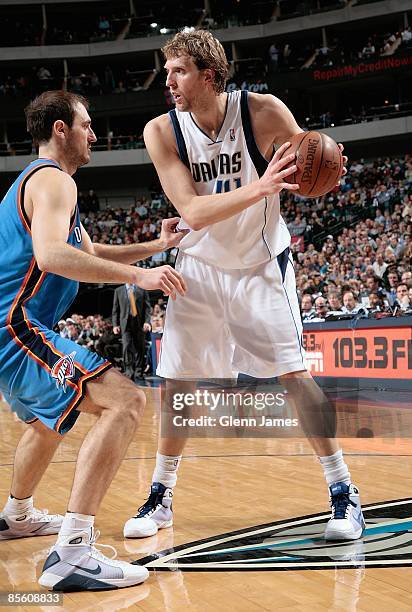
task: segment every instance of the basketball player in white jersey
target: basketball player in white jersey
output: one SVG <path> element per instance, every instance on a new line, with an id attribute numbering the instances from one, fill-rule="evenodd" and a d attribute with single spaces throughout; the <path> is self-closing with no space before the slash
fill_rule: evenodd
<path id="1" fill-rule="evenodd" d="M 350 475 L 333 432 L 321 437 L 310 431 L 320 431 L 316 423 L 331 407 L 305 367 L 301 343 L 302 331 L 292 258 L 289 251 L 290 235 L 280 212 L 279 192 L 283 189 L 296 190 L 298 185 L 286 182 L 294 170 L 294 155 L 287 153 L 290 138 L 301 131 L 289 109 L 274 96 L 237 91 L 225 94 L 228 65 L 223 48 L 210 32 L 200 30 L 188 33 L 179 32 L 163 48 L 168 85 L 175 102 L 175 109 L 150 121 L 144 131 L 145 142 L 165 192 L 177 209 L 190 231 L 182 240 L 176 266 L 187 282 L 187 294 L 168 303 L 158 374 L 167 379 L 167 395 L 170 399 L 178 381 L 213 378 L 235 378 L 238 372 L 261 378 L 277 376 L 292 397 L 311 443 L 321 462 L 330 491 L 332 515 L 325 532 L 326 539 L 358 539 L 365 527 L 358 492 L 351 482 Z M 181 437 L 160 437 L 156 463 L 149 499 L 125 525 L 125 537 L 145 537 L 173 524 L 171 501 L 185 439 Z"/>

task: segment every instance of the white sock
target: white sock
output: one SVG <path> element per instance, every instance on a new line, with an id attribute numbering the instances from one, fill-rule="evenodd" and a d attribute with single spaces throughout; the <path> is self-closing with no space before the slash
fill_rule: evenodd
<path id="1" fill-rule="evenodd" d="M 159 482 L 168 488 L 172 488 L 176 485 L 177 479 L 177 472 L 182 456 L 169 456 L 163 455 L 157 452 L 155 469 L 153 473 L 152 482 Z"/>
<path id="2" fill-rule="evenodd" d="M 33 496 L 23 499 L 18 499 L 14 497 L 9 496 L 5 506 L 4 511 L 6 514 L 19 517 L 25 514 L 29 514 L 33 508 Z"/>
<path id="3" fill-rule="evenodd" d="M 58 544 L 60 537 L 66 537 L 91 528 L 94 524 L 95 517 L 92 515 L 86 515 L 78 513 L 67 512 L 64 517 L 58 536 Z"/>
<path id="4" fill-rule="evenodd" d="M 351 483 L 351 477 L 347 466 L 343 458 L 342 450 L 340 449 L 330 456 L 318 457 L 323 468 L 325 476 L 328 486 L 337 482 L 343 482 L 348 485 Z"/>

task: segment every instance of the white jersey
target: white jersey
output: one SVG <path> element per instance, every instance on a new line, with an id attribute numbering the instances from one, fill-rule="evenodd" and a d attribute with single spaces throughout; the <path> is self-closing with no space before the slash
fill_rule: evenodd
<path id="1" fill-rule="evenodd" d="M 197 195 L 209 195 L 230 191 L 257 180 L 266 170 L 268 163 L 257 147 L 252 130 L 246 91 L 235 91 L 228 94 L 225 118 L 215 142 L 201 130 L 190 113 L 173 110 L 169 113 L 175 133 L 179 156 L 192 173 Z M 251 268 L 274 259 L 290 245 L 290 234 L 280 212 L 279 195 L 264 198 L 230 219 L 215 223 L 197 231 L 192 230 L 184 237 L 179 246 L 184 253 L 224 269 L 236 269 Z M 179 227 L 188 227 L 185 223 Z"/>

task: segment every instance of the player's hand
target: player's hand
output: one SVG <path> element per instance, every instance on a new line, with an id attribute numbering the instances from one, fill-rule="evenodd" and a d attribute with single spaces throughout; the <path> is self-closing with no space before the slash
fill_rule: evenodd
<path id="1" fill-rule="evenodd" d="M 146 290 L 153 290 L 160 289 L 166 296 L 170 296 L 174 301 L 178 292 L 182 296 L 184 296 L 187 289 L 186 284 L 181 274 L 168 265 L 155 268 L 147 270 L 139 269 L 136 272 L 136 284 Z"/>
<path id="2" fill-rule="evenodd" d="M 166 250 L 174 247 L 178 245 L 182 239 L 190 230 L 187 229 L 176 231 L 176 229 L 181 219 L 178 216 L 173 218 L 165 219 L 162 221 L 162 225 L 159 240 L 160 241 L 162 250 Z"/>
<path id="3" fill-rule="evenodd" d="M 288 183 L 286 179 L 297 170 L 297 166 L 294 164 L 290 166 L 289 164 L 293 163 L 296 157 L 295 153 L 283 155 L 292 144 L 289 142 L 285 142 L 276 152 L 269 164 L 264 174 L 259 180 L 262 191 L 262 197 L 278 193 L 283 189 L 288 189 L 294 191 L 299 190 L 299 185 L 295 183 Z"/>
<path id="4" fill-rule="evenodd" d="M 151 325 L 149 323 L 145 322 L 143 325 L 143 332 L 146 332 L 144 333 L 151 331 Z"/>
<path id="5" fill-rule="evenodd" d="M 343 165 L 341 177 L 346 175 L 347 173 L 347 169 L 346 165 L 348 161 L 348 157 L 345 155 L 343 155 Z M 338 143 L 338 146 L 341 152 L 342 154 L 344 150 L 344 147 L 342 143 Z M 338 183 L 337 186 L 340 186 L 340 183 Z"/>
<path id="6" fill-rule="evenodd" d="M 113 328 L 113 332 L 116 336 L 117 335 L 120 333 L 120 327 L 118 326 L 114 326 Z"/>

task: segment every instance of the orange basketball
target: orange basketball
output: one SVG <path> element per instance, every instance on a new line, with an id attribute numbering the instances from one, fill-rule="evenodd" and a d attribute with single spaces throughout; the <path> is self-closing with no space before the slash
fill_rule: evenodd
<path id="1" fill-rule="evenodd" d="M 340 150 L 336 142 L 331 138 L 325 134 L 314 131 L 309 131 L 298 134 L 289 139 L 291 146 L 285 151 L 284 156 L 296 151 L 296 158 L 295 163 L 297 167 L 297 171 L 285 179 L 290 183 L 296 183 L 300 185 L 300 190 L 293 192 L 303 196 L 315 198 L 326 194 L 332 190 L 338 182 L 342 173 L 343 163 L 343 158 Z"/>

